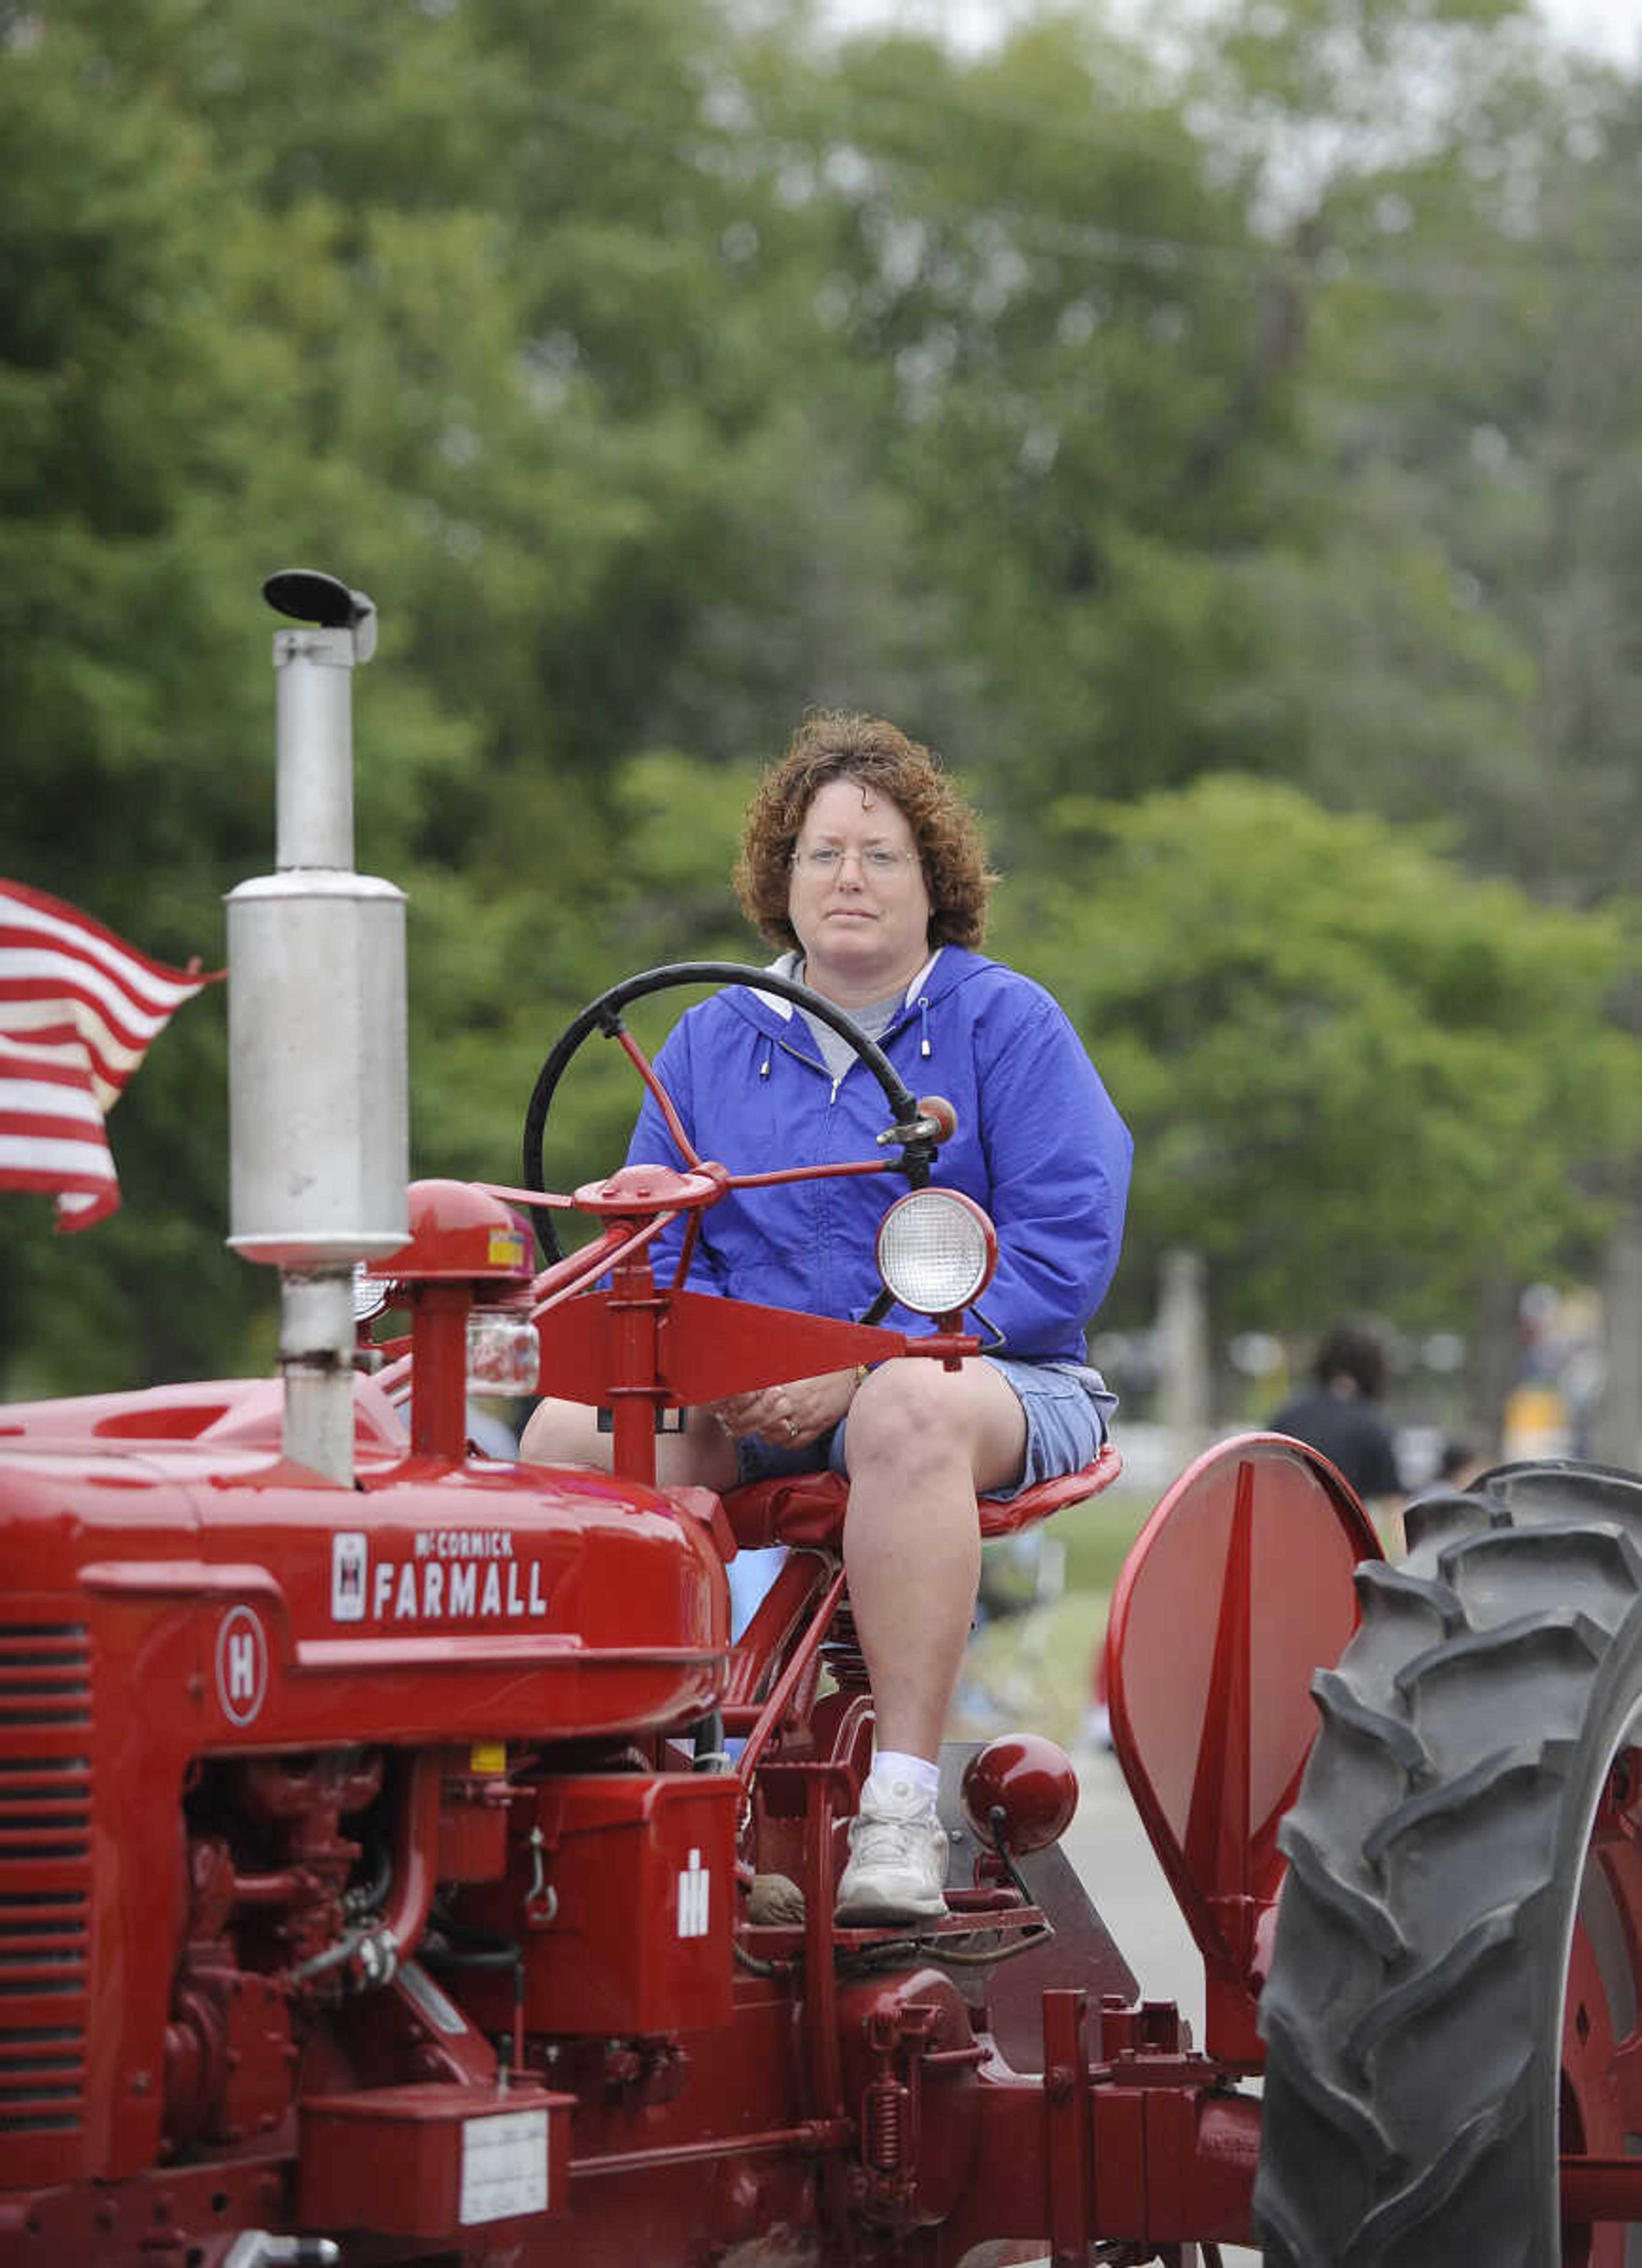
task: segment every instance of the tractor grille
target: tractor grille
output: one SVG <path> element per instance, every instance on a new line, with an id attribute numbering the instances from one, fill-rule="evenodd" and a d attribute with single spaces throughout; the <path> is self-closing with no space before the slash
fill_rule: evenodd
<path id="1" fill-rule="evenodd" d="M 79 2126 L 83 2107 L 88 1958 L 92 1801 L 92 1685 L 90 1646 L 81 1624 L 0 1622 L 0 2132 L 69 2133 Z"/>

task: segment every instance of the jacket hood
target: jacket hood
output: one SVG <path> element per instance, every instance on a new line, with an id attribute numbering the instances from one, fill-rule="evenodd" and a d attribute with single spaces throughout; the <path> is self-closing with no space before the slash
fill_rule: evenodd
<path id="1" fill-rule="evenodd" d="M 979 972 L 996 965 L 986 956 L 948 943 L 939 947 L 906 989 L 903 1005 L 907 1009 L 941 999 Z M 783 997 L 744 985 L 726 987 L 719 997 L 728 1007 L 772 1038 L 786 1035 L 799 1010 Z M 802 956 L 789 951 L 768 965 L 773 973 L 791 977 Z"/>

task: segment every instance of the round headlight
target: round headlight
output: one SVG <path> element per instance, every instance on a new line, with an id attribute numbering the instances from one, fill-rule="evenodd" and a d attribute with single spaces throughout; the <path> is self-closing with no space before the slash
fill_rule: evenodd
<path id="1" fill-rule="evenodd" d="M 357 1325 L 371 1320 L 388 1306 L 391 1285 L 387 1280 L 369 1275 L 364 1262 L 358 1262 L 353 1266 L 351 1292 L 353 1317 Z"/>
<path id="2" fill-rule="evenodd" d="M 961 1192 L 928 1187 L 902 1197 L 887 1211 L 877 1235 L 876 1257 L 880 1278 L 897 1302 L 918 1313 L 937 1316 L 961 1309 L 975 1299 L 990 1279 L 997 1259 L 996 1234 L 985 1211 Z"/>

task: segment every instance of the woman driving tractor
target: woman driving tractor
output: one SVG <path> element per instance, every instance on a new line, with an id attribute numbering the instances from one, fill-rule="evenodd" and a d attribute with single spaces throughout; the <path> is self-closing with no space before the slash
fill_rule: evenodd
<path id="1" fill-rule="evenodd" d="M 930 753 L 887 722 L 832 711 L 807 718 L 753 797 L 735 880 L 744 911 L 781 956 L 774 965 L 848 1014 L 917 1091 L 941 1093 L 957 1114 L 932 1176 L 983 1205 L 998 1234 L 998 1269 L 976 1314 L 987 1351 L 954 1370 L 909 1359 L 804 1379 L 688 1410 L 684 1432 L 658 1440 L 659 1480 L 725 1489 L 764 1476 L 833 1469 L 850 1479 L 843 1549 L 851 1604 L 873 1688 L 876 1742 L 838 1891 L 837 1918 L 854 1926 L 940 1918 L 948 1841 L 936 1813 L 939 1746 L 973 1614 L 981 1561 L 976 1493 L 1004 1496 L 1092 1461 L 1115 1402 L 1086 1359 L 1085 1332 L 1117 1263 L 1131 1152 L 1130 1138 L 1067 1017 L 1042 987 L 979 953 L 991 886 L 977 821 Z M 659 1054 L 656 1069 L 699 1153 L 755 1169 L 869 1155 L 883 1120 L 882 1094 L 846 1041 L 785 998 L 733 985 L 686 1012 Z M 873 1235 L 891 1194 L 865 1176 L 736 1189 L 705 1215 L 687 1279 L 691 1288 L 838 1317 L 859 1317 L 877 1293 Z M 531 1416 L 521 1453 L 536 1462 L 607 1462 L 609 1445 L 584 1406 L 549 1400 Z M 682 1163 L 653 1099 L 645 1100 L 629 1149 L 630 1161 Z M 679 1223 L 654 1248 L 659 1274 L 678 1255 Z M 894 1310 L 887 1321 L 916 1330 L 917 1319 Z"/>

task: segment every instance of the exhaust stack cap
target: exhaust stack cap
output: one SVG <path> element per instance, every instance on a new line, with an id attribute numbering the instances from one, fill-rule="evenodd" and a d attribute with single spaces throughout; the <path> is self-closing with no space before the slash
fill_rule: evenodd
<path id="1" fill-rule="evenodd" d="M 377 616 L 374 603 L 364 592 L 350 589 L 335 578 L 318 570 L 295 569 L 277 571 L 264 579 L 262 595 L 272 609 L 294 620 L 328 629 L 344 629 L 353 632 L 355 662 L 369 662 L 376 648 Z"/>

